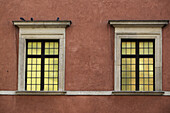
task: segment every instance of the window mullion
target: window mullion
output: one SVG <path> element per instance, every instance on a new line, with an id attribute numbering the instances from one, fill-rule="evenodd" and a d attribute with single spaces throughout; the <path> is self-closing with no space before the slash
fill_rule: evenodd
<path id="1" fill-rule="evenodd" d="M 139 91 L 139 41 L 137 39 L 136 44 L 136 91 Z"/>
<path id="2" fill-rule="evenodd" d="M 41 55 L 41 90 L 44 90 L 44 54 L 45 46 L 45 42 L 43 40 L 42 42 Z"/>

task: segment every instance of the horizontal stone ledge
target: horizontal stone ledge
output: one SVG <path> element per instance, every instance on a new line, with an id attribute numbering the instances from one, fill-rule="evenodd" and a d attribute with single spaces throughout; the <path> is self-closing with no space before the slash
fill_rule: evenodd
<path id="1" fill-rule="evenodd" d="M 16 91 L 16 95 L 65 95 L 66 93 L 66 91 Z"/>
<path id="2" fill-rule="evenodd" d="M 112 95 L 122 95 L 123 97 L 123 95 L 127 96 L 125 95 L 130 96 L 150 96 L 148 95 L 153 96 L 160 95 L 160 96 L 164 94 L 164 91 L 114 91 L 113 90 Z"/>

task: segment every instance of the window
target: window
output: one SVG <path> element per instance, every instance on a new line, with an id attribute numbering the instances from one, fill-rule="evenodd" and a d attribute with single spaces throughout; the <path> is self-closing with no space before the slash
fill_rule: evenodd
<path id="1" fill-rule="evenodd" d="M 26 54 L 26 83 L 25 87 L 27 91 L 57 91 L 58 89 L 58 76 L 59 64 L 58 66 L 59 58 L 59 40 L 26 40 L 26 49 L 27 47 Z"/>
<path id="2" fill-rule="evenodd" d="M 114 91 L 120 91 L 124 93 L 123 91 L 132 91 L 138 93 L 138 91 L 162 91 L 162 27 L 166 26 L 167 25 L 169 21 L 167 20 L 110 20 L 109 23 L 111 25 L 115 28 L 114 42 Z"/>
<path id="3" fill-rule="evenodd" d="M 69 26 L 71 25 L 71 21 L 13 21 L 14 25 L 15 25 L 20 28 L 19 29 L 19 39 L 18 70 L 18 92 L 23 92 L 23 93 L 27 90 L 26 94 L 29 93 L 28 91 L 35 91 L 35 93 L 40 92 L 50 92 L 48 91 L 64 92 L 65 90 L 65 36 L 65 29 Z"/>
<path id="4" fill-rule="evenodd" d="M 121 42 L 121 90 L 124 91 L 153 91 L 155 90 L 154 73 L 154 52 L 154 40 L 144 40 L 126 39 L 122 39 Z"/>

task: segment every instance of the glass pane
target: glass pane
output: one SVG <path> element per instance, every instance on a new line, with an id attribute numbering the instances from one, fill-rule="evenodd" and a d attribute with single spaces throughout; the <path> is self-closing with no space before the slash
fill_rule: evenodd
<path id="1" fill-rule="evenodd" d="M 58 42 L 45 42 L 45 55 L 58 55 L 59 54 L 58 51 L 59 51 L 58 48 Z"/>
<path id="2" fill-rule="evenodd" d="M 139 54 L 142 55 L 153 55 L 153 42 L 139 42 Z"/>
<path id="3" fill-rule="evenodd" d="M 135 55 L 136 53 L 136 42 L 122 42 L 122 55 Z"/>
<path id="4" fill-rule="evenodd" d="M 136 58 L 122 58 L 122 80 L 121 82 L 122 86 L 122 90 L 125 91 L 135 91 L 136 87 L 135 88 L 136 80 Z"/>
<path id="5" fill-rule="evenodd" d="M 27 48 L 28 46 L 27 53 L 29 55 L 41 55 L 41 42 L 28 42 Z"/>
<path id="6" fill-rule="evenodd" d="M 27 58 L 27 82 L 26 80 L 27 90 L 30 91 L 40 91 L 40 87 L 41 75 L 41 58 Z"/>
<path id="7" fill-rule="evenodd" d="M 44 85 L 44 90 L 47 91 L 54 91 L 58 90 L 58 58 L 45 58 L 44 73 L 45 78 L 43 79 L 45 80 Z"/>

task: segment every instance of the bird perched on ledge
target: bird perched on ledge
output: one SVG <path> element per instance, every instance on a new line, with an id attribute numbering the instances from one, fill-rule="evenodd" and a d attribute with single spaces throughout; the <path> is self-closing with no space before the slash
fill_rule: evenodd
<path id="1" fill-rule="evenodd" d="M 59 17 L 58 16 L 56 21 L 59 21 Z"/>
<path id="2" fill-rule="evenodd" d="M 31 21 L 33 21 L 33 18 L 31 16 Z"/>
<path id="3" fill-rule="evenodd" d="M 24 21 L 26 20 L 22 17 L 20 17 L 20 20 Z"/>

